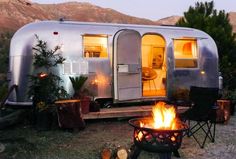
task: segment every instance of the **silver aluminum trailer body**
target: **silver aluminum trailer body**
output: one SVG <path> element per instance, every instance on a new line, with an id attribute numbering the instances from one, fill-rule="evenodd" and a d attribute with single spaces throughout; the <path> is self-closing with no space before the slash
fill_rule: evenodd
<path id="1" fill-rule="evenodd" d="M 63 21 L 42 21 L 28 24 L 17 31 L 11 40 L 10 51 L 10 59 L 8 81 L 9 79 L 9 86 L 18 85 L 17 91 L 12 92 L 6 103 L 12 105 L 32 105 L 31 100 L 27 93 L 29 85 L 28 75 L 33 73 L 34 69 L 32 65 L 33 57 L 32 47 L 36 45 L 36 40 L 35 35 L 38 35 L 40 39 L 46 41 L 49 47 L 61 46 L 60 52 L 66 59 L 65 63 L 54 70 L 63 80 L 62 84 L 71 95 L 73 94 L 73 89 L 68 76 L 76 76 L 85 75 L 89 77 L 86 82 L 85 86 L 95 99 L 111 99 L 115 102 L 137 101 L 171 99 L 175 91 L 179 88 L 188 88 L 192 85 L 207 87 L 218 87 L 219 83 L 218 78 L 218 54 L 216 45 L 212 38 L 202 31 L 190 28 L 185 28 L 161 26 L 132 25 L 124 24 L 92 23 Z M 146 68 L 153 68 L 155 76 L 144 78 Z M 96 40 L 104 41 L 105 38 L 105 43 L 97 44 Z M 181 49 L 186 51 L 179 53 Z M 104 51 L 106 55 L 101 55 Z M 87 51 L 90 51 L 87 56 Z"/>

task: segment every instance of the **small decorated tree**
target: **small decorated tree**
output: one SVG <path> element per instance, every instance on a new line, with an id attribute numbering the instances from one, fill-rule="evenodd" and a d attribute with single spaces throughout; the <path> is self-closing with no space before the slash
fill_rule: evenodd
<path id="1" fill-rule="evenodd" d="M 33 105 L 37 113 L 38 112 L 48 112 L 52 110 L 54 102 L 59 99 L 61 99 L 67 97 L 68 95 L 63 86 L 60 86 L 60 82 L 62 82 L 61 78 L 53 72 L 53 69 L 60 64 L 61 64 L 66 60 L 61 55 L 56 52 L 61 48 L 57 46 L 53 49 L 48 49 L 47 42 L 40 40 L 38 36 L 36 34 L 37 44 L 32 48 L 33 50 L 33 60 L 34 71 L 32 75 L 30 75 L 30 79 L 31 85 L 30 84 L 29 94 L 33 101 Z"/>

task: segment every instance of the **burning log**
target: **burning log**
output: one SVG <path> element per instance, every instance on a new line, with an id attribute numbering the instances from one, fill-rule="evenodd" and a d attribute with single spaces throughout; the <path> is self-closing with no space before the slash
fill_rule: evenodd
<path id="1" fill-rule="evenodd" d="M 129 120 L 129 124 L 134 127 L 133 140 L 134 140 L 133 153 L 132 150 L 130 155 L 132 159 L 137 159 L 142 149 L 151 152 L 158 152 L 160 159 L 171 159 L 171 153 L 174 152 L 175 156 L 179 156 L 178 149 L 180 148 L 184 131 L 187 131 L 188 127 L 185 123 L 183 123 L 176 117 L 175 108 L 166 104 L 163 102 L 158 102 L 153 108 L 153 113 L 152 117 L 140 118 L 133 119 Z"/>

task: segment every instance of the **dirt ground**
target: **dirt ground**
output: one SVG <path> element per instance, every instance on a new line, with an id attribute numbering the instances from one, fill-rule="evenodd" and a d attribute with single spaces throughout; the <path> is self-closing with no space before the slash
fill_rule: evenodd
<path id="1" fill-rule="evenodd" d="M 85 130 L 74 132 L 57 128 L 49 131 L 37 131 L 32 125 L 25 123 L 0 131 L 0 159 L 100 159 L 101 157 L 100 153 L 103 148 L 110 148 L 114 151 L 121 146 L 129 149 L 133 143 L 132 138 L 133 128 L 128 123 L 128 119 L 108 119 L 104 120 L 87 120 Z M 231 115 L 230 121 L 226 124 L 217 124 L 216 133 L 216 139 L 215 143 L 210 143 L 208 140 L 204 149 L 201 149 L 193 139 L 193 138 L 184 137 L 182 145 L 179 151 L 182 159 L 225 159 L 233 159 L 236 155 L 236 140 L 235 136 L 236 130 L 236 117 Z M 159 154 L 142 151 L 138 159 L 157 159 Z M 172 159 L 177 159 L 176 157 L 172 156 Z"/>

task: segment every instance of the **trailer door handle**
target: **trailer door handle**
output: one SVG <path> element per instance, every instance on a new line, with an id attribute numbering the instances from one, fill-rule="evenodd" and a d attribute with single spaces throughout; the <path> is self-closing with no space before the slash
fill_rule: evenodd
<path id="1" fill-rule="evenodd" d="M 128 73 L 128 68 L 129 68 L 127 64 L 120 64 L 116 67 L 118 67 L 118 72 L 121 73 Z"/>
<path id="2" fill-rule="evenodd" d="M 118 72 L 120 73 L 124 73 L 135 74 L 140 73 L 140 69 L 141 70 L 140 64 L 119 64 L 118 67 Z"/>

